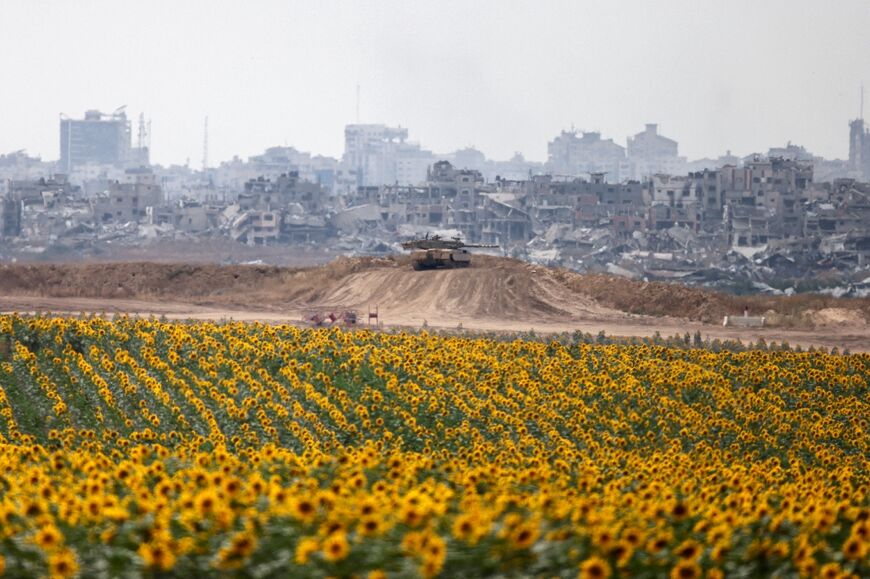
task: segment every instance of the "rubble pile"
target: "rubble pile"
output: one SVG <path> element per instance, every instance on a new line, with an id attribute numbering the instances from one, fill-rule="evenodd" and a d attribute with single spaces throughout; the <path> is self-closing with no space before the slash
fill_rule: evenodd
<path id="1" fill-rule="evenodd" d="M 215 246 L 212 261 L 232 263 L 261 260 L 265 263 L 293 263 L 280 252 L 356 256 L 402 254 L 401 242 L 431 234 L 500 248 L 493 253 L 538 264 L 558 266 L 585 273 L 605 273 L 640 282 L 668 281 L 740 294 L 790 295 L 818 291 L 837 297 L 870 296 L 870 184 L 842 178 L 830 183 L 812 183 L 812 164 L 779 158 L 757 159 L 683 176 L 653 175 L 648 181 L 607 182 L 603 173 L 593 173 L 589 179 L 530 174 L 527 179 L 486 181 L 479 171 L 454 167 L 449 161 L 434 162 L 421 185 L 361 186 L 339 194 L 292 171 L 268 178 L 261 176 L 245 180 L 241 191 L 219 193 L 201 182 L 185 196 L 167 200 L 155 174 L 149 168 L 127 169 L 122 178 L 79 187 L 62 175 L 34 180 L 10 181 L 0 201 L 0 260 L 90 260 L 172 242 L 188 251 Z M 258 256 L 232 248 L 276 248 Z"/>
<path id="2" fill-rule="evenodd" d="M 764 293 L 774 295 L 789 295 L 809 291 L 824 293 L 838 297 L 865 297 L 870 295 L 870 261 L 864 260 L 858 252 L 844 250 L 842 246 L 820 238 L 780 241 L 756 248 L 729 247 L 719 238 L 676 227 L 656 232 L 637 232 L 629 238 L 617 238 L 606 230 L 569 230 L 564 226 L 553 226 L 530 242 L 524 250 L 513 251 L 513 256 L 540 264 L 564 267 L 578 272 L 607 273 L 640 281 L 677 281 L 683 284 L 738 293 Z"/>

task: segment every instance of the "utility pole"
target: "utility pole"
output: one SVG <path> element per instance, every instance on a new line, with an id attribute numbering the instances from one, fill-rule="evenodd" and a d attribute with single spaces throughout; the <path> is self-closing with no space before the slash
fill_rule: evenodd
<path id="1" fill-rule="evenodd" d="M 145 128 L 144 113 L 140 113 L 138 123 L 137 147 L 141 150 L 144 146 L 145 138 Z"/>

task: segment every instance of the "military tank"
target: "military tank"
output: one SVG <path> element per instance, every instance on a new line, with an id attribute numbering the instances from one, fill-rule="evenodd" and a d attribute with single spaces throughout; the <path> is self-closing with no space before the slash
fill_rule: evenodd
<path id="1" fill-rule="evenodd" d="M 432 235 L 431 237 L 427 234 L 425 238 L 403 242 L 402 247 L 407 250 L 412 250 L 411 256 L 413 269 L 418 271 L 422 270 L 442 268 L 462 268 L 470 266 L 471 260 L 471 255 L 466 248 L 497 248 L 497 245 L 465 244 L 458 236 L 450 239 L 443 239 L 438 235 Z"/>

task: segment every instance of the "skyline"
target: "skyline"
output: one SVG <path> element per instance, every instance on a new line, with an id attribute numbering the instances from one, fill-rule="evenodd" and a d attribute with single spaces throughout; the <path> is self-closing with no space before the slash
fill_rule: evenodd
<path id="1" fill-rule="evenodd" d="M 209 116 L 209 157 L 212 167 L 237 155 L 243 159 L 279 145 L 341 158 L 345 125 L 356 122 L 356 88 L 361 87 L 360 122 L 408 127 L 411 140 L 438 154 L 473 146 L 493 159 L 508 159 L 518 150 L 531 161 L 546 161 L 548 141 L 573 125 L 577 130 L 596 131 L 622 145 L 646 123 L 658 123 L 661 133 L 680 142 L 680 154 L 690 160 L 732 152 L 741 156 L 791 142 L 827 158 L 848 158 L 848 121 L 858 116 L 862 71 L 870 70 L 870 52 L 860 32 L 870 23 L 870 3 L 844 2 L 822 9 L 813 2 L 769 2 L 759 7 L 746 2 L 671 2 L 653 7 L 640 2 L 604 3 L 455 3 L 328 2 L 317 6 L 264 0 L 247 4 L 92 2 L 75 6 L 44 0 L 3 3 L 0 14 L 11 26 L 0 47 L 17 57 L 8 63 L 7 77 L 29 81 L 0 95 L 5 114 L 0 122 L 0 154 L 22 149 L 48 160 L 58 159 L 58 114 L 79 118 L 87 108 L 109 112 L 126 103 L 134 127 L 139 111 L 152 121 L 152 160 L 162 164 L 201 163 L 204 116 Z M 789 27 L 769 25 L 787 14 Z"/>

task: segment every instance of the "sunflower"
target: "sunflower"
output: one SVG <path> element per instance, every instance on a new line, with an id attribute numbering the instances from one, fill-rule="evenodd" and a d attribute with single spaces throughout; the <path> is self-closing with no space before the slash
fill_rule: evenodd
<path id="1" fill-rule="evenodd" d="M 685 502 L 679 501 L 674 504 L 671 510 L 671 517 L 678 521 L 681 521 L 690 515 L 690 511 L 688 506 Z"/>
<path id="2" fill-rule="evenodd" d="M 419 525 L 423 520 L 423 515 L 416 505 L 412 504 L 405 504 L 402 508 L 399 514 L 399 517 L 406 526 L 413 527 Z"/>
<path id="3" fill-rule="evenodd" d="M 634 547 L 624 539 L 620 539 L 609 551 L 609 556 L 616 560 L 617 567 L 624 567 L 632 558 L 634 551 Z"/>
<path id="4" fill-rule="evenodd" d="M 438 575 L 443 567 L 443 563 L 436 560 L 430 559 L 426 559 L 420 569 L 420 575 L 425 579 L 429 579 L 434 577 Z"/>
<path id="5" fill-rule="evenodd" d="M 215 510 L 217 503 L 217 497 L 213 490 L 207 489 L 197 495 L 194 502 L 195 508 L 200 518 L 205 518 L 211 515 Z"/>
<path id="6" fill-rule="evenodd" d="M 593 556 L 583 562 L 580 566 L 580 571 L 578 579 L 607 579 L 611 573 L 611 569 L 607 561 L 597 556 Z"/>
<path id="7" fill-rule="evenodd" d="M 480 522 L 474 514 L 470 513 L 465 513 L 455 518 L 452 527 L 452 533 L 455 538 L 474 545 L 485 530 L 481 532 L 480 526 Z"/>
<path id="8" fill-rule="evenodd" d="M 862 540 L 860 536 L 853 534 L 844 542 L 842 549 L 843 554 L 847 559 L 854 560 L 862 560 L 867 557 L 868 551 L 868 544 Z"/>
<path id="9" fill-rule="evenodd" d="M 607 550 L 612 546 L 615 540 L 614 534 L 609 529 L 601 529 L 594 532 L 592 538 L 592 543 L 602 550 Z"/>
<path id="10" fill-rule="evenodd" d="M 377 535 L 383 529 L 383 524 L 380 518 L 376 516 L 370 516 L 362 518 L 358 526 L 358 532 L 362 535 L 368 537 Z"/>
<path id="11" fill-rule="evenodd" d="M 142 543 L 137 551 L 147 568 L 158 569 L 165 571 L 171 569 L 175 564 L 176 558 L 169 546 L 160 541 L 156 542 L 150 542 Z"/>
<path id="12" fill-rule="evenodd" d="M 63 538 L 59 530 L 53 525 L 48 525 L 41 528 L 33 537 L 33 542 L 45 551 L 49 551 L 61 544 Z"/>
<path id="13" fill-rule="evenodd" d="M 702 570 L 693 560 L 683 560 L 673 567 L 670 574 L 670 579 L 697 579 L 701 577 Z"/>
<path id="14" fill-rule="evenodd" d="M 238 533 L 230 540 L 229 544 L 219 550 L 215 563 L 216 567 L 223 570 L 232 570 L 241 568 L 245 563 L 245 561 L 253 552 L 256 548 L 257 543 L 255 537 L 249 531 L 243 531 Z"/>
<path id="15" fill-rule="evenodd" d="M 320 549 L 320 545 L 316 539 L 310 537 L 301 539 L 298 544 L 295 553 L 295 557 L 294 559 L 296 563 L 302 565 L 307 564 L 311 555 Z"/>
<path id="16" fill-rule="evenodd" d="M 842 574 L 842 570 L 839 564 L 835 562 L 831 562 L 824 565 L 821 569 L 819 573 L 819 577 L 826 579 L 838 579 Z"/>
<path id="17" fill-rule="evenodd" d="M 84 504 L 84 508 L 85 514 L 89 516 L 92 520 L 98 518 L 101 513 L 103 506 L 101 497 L 93 496 L 86 499 Z"/>
<path id="18" fill-rule="evenodd" d="M 646 546 L 646 550 L 651 553 L 655 554 L 660 552 L 666 548 L 670 540 L 670 538 L 667 534 L 659 533 L 648 541 Z"/>
<path id="19" fill-rule="evenodd" d="M 377 507 L 377 503 L 373 498 L 369 497 L 364 500 L 360 505 L 359 512 L 363 517 L 371 515 L 376 511 Z"/>
<path id="20" fill-rule="evenodd" d="M 724 560 L 730 552 L 731 550 L 730 544 L 727 542 L 718 542 L 713 548 L 710 554 L 711 559 L 716 562 L 720 562 Z"/>
<path id="21" fill-rule="evenodd" d="M 424 560 L 438 563 L 439 569 L 446 557 L 446 543 L 443 538 L 437 535 L 429 535 L 426 539 L 423 548 Z"/>
<path id="22" fill-rule="evenodd" d="M 47 511 L 47 509 L 42 501 L 38 500 L 32 500 L 26 502 L 22 511 L 25 516 L 31 518 L 36 518 L 38 517 Z"/>
<path id="23" fill-rule="evenodd" d="M 293 516 L 302 521 L 307 522 L 311 522 L 314 518 L 316 514 L 316 508 L 314 502 L 306 498 L 301 498 L 293 501 L 292 512 Z"/>
<path id="24" fill-rule="evenodd" d="M 73 577 L 77 572 L 79 567 L 75 553 L 69 549 L 62 549 L 50 555 L 48 561 L 49 572 L 52 577 Z"/>
<path id="25" fill-rule="evenodd" d="M 325 539 L 323 543 L 322 549 L 325 559 L 334 562 L 345 558 L 348 554 L 350 549 L 348 541 L 345 533 L 341 531 L 332 534 Z"/>
<path id="26" fill-rule="evenodd" d="M 234 554 L 240 558 L 246 558 L 250 556 L 256 548 L 257 544 L 256 538 L 249 532 L 241 532 L 234 536 L 231 542 L 231 548 Z"/>
<path id="27" fill-rule="evenodd" d="M 702 546 L 698 543 L 689 539 L 680 544 L 673 553 L 682 560 L 687 561 L 694 561 L 699 558 L 703 551 Z"/>
<path id="28" fill-rule="evenodd" d="M 527 522 L 519 525 L 513 530 L 510 536 L 511 541 L 515 548 L 520 549 L 527 549 L 533 545 L 538 539 L 540 532 L 537 524 L 531 522 Z"/>
<path id="29" fill-rule="evenodd" d="M 643 537 L 643 533 L 640 529 L 636 528 L 629 528 L 622 532 L 622 540 L 624 541 L 633 547 L 637 547 L 641 544 Z"/>

